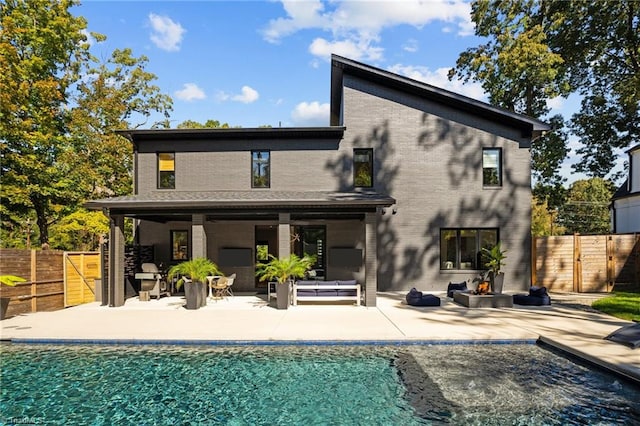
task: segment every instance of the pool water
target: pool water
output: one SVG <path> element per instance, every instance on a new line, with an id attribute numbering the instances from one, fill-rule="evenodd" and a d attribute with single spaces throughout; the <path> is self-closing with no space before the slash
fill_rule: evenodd
<path id="1" fill-rule="evenodd" d="M 613 376 L 583 366 L 537 345 L 330 346 L 177 346 L 31 345 L 2 344 L 0 348 L 1 384 L 0 423 L 70 424 L 195 425 L 322 425 L 517 424 L 528 425 L 603 424 L 640 424 L 640 388 Z"/>

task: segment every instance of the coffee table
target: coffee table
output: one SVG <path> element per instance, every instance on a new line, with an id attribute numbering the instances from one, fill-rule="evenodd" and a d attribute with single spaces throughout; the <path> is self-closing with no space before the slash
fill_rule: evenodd
<path id="1" fill-rule="evenodd" d="M 512 295 L 502 294 L 475 295 L 470 293 L 454 292 L 453 297 L 454 301 L 468 308 L 509 308 L 513 307 L 513 299 Z"/>

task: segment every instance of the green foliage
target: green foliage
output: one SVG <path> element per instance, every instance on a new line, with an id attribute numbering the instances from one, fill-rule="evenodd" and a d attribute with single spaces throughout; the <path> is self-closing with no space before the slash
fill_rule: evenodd
<path id="1" fill-rule="evenodd" d="M 603 177 L 609 173 L 615 162 L 616 149 L 628 147 L 637 143 L 640 138 L 640 29 L 640 3 L 632 1 L 606 0 L 595 2 L 556 0 L 541 1 L 535 0 L 476 0 L 472 6 L 472 19 L 476 25 L 476 34 L 487 42 L 461 53 L 454 69 L 449 72 L 450 78 L 458 77 L 466 81 L 479 81 L 489 95 L 492 104 L 535 117 L 543 117 L 550 111 L 546 100 L 575 93 L 583 96 L 581 111 L 572 117 L 569 128 L 580 138 L 582 145 L 577 151 L 584 159 L 573 166 L 577 171 L 586 173 L 590 176 Z M 567 154 L 567 141 L 560 116 L 549 118 L 555 132 L 537 140 L 532 147 L 533 174 L 535 179 L 547 186 L 554 187 L 561 183 L 558 166 Z"/>
<path id="2" fill-rule="evenodd" d="M 488 259 L 485 264 L 485 265 L 494 277 L 498 272 L 499 273 L 502 267 L 505 266 L 504 260 L 506 259 L 506 250 L 501 250 L 501 243 L 499 242 L 491 248 L 482 248 L 482 253 L 485 258 Z"/>
<path id="3" fill-rule="evenodd" d="M 129 141 L 113 133 L 113 129 L 122 129 L 142 125 L 154 110 L 163 113 L 167 119 L 172 99 L 159 93 L 159 88 L 152 83 L 156 76 L 145 71 L 146 57 L 133 57 L 130 49 L 114 50 L 107 62 L 101 63 L 90 54 L 86 33 L 87 24 L 84 18 L 75 16 L 68 11 L 78 3 L 72 0 L 47 1 L 6 0 L 0 7 L 0 133 L 0 146 L 2 150 L 2 173 L 0 179 L 0 202 L 2 217 L 3 246 L 22 244 L 15 236 L 27 218 L 33 217 L 38 229 L 37 235 L 41 244 L 49 243 L 49 228 L 60 219 L 73 213 L 86 199 L 131 193 L 132 151 Z M 102 34 L 92 33 L 91 37 L 98 43 L 107 39 Z M 67 247 L 74 242 L 57 242 Z M 139 118 L 143 123 L 131 123 Z"/>
<path id="4" fill-rule="evenodd" d="M 197 122 L 193 120 L 186 120 L 181 123 L 176 127 L 179 129 L 196 129 L 217 128 L 228 128 L 230 127 L 228 123 L 221 123 L 217 120 L 209 119 L 204 123 L 205 124 Z"/>
<path id="5" fill-rule="evenodd" d="M 222 273 L 216 264 L 208 259 L 200 257 L 177 264 L 171 267 L 168 274 L 170 280 L 179 275 L 181 276 L 176 285 L 178 289 L 184 284 L 184 276 L 189 277 L 192 281 L 206 283 L 207 281 L 207 276 L 216 275 L 222 275 Z"/>
<path id="6" fill-rule="evenodd" d="M 559 213 L 560 222 L 566 229 L 566 233 L 595 234 L 604 234 L 610 232 L 610 217 L 609 208 L 611 197 L 615 191 L 615 187 L 610 181 L 600 178 L 592 178 L 574 182 L 568 190 L 566 202 Z"/>
<path id="7" fill-rule="evenodd" d="M 532 200 L 532 227 L 531 231 L 533 237 L 546 236 L 565 235 L 565 228 L 558 223 L 558 211 L 549 207 L 546 199 L 543 199 L 541 203 L 535 196 Z"/>
<path id="8" fill-rule="evenodd" d="M 593 302 L 592 307 L 600 311 L 621 319 L 633 321 L 640 321 L 640 293 L 633 293 L 617 292 L 609 296 Z"/>
<path id="9" fill-rule="evenodd" d="M 3 160 L 0 182 L 0 201 L 12 214 L 25 215 L 30 211 L 35 211 L 36 221 L 40 231 L 40 243 L 48 243 L 48 226 L 59 217 L 68 212 L 81 200 L 84 184 L 73 175 L 70 165 L 59 160 L 71 149 L 64 129 L 69 117 L 66 105 L 69 89 L 78 78 L 81 64 L 89 58 L 88 45 L 82 32 L 87 27 L 84 18 L 73 16 L 68 9 L 76 3 L 70 0 L 56 1 L 32 1 L 8 0 L 0 8 L 0 114 L 0 142 Z"/>
<path id="10" fill-rule="evenodd" d="M 294 254 L 284 258 L 277 258 L 273 255 L 269 255 L 270 261 L 267 263 L 258 263 L 256 274 L 261 281 L 274 280 L 281 284 L 287 283 L 292 278 L 298 278 L 303 277 L 308 270 L 310 270 L 315 261 L 314 256 L 305 255 L 301 258 Z"/>
<path id="11" fill-rule="evenodd" d="M 70 250 L 89 251 L 99 249 L 100 236 L 108 235 L 109 229 L 108 219 L 101 212 L 78 209 L 78 210 L 63 218 L 51 227 L 51 235 L 50 244 L 51 248 L 72 251 Z"/>
<path id="12" fill-rule="evenodd" d="M 0 275 L 0 283 L 1 283 L 8 286 L 16 286 L 17 283 L 26 282 L 27 280 L 21 277 L 16 276 L 12 275 Z"/>

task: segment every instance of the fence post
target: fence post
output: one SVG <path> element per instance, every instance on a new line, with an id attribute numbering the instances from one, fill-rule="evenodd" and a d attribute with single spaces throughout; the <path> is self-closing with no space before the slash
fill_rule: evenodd
<path id="1" fill-rule="evenodd" d="M 581 253 L 581 241 L 580 234 L 575 233 L 573 237 L 573 258 L 574 262 L 573 275 L 573 291 L 578 293 L 582 292 L 582 276 Z"/>
<path id="2" fill-rule="evenodd" d="M 614 287 L 615 283 L 616 260 L 616 248 L 615 241 L 612 235 L 608 234 L 606 238 L 607 238 L 606 245 L 607 267 L 607 292 L 611 292 Z"/>
<path id="3" fill-rule="evenodd" d="M 30 274 L 31 286 L 30 290 L 31 300 L 31 313 L 37 312 L 37 283 L 36 285 L 37 279 L 37 253 L 35 249 L 31 249 L 30 258 Z"/>
<path id="4" fill-rule="evenodd" d="M 531 285 L 536 287 L 537 283 L 537 237 L 533 236 L 532 235 L 531 260 L 532 264 L 531 271 Z"/>

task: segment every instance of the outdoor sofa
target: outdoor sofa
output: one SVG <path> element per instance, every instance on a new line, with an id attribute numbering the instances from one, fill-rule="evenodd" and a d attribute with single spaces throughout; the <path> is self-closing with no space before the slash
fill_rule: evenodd
<path id="1" fill-rule="evenodd" d="M 361 287 L 355 280 L 332 280 L 328 281 L 312 280 L 302 280 L 294 282 L 293 289 L 293 304 L 296 305 L 298 301 L 334 301 L 351 300 L 355 301 L 357 305 L 360 305 Z"/>

